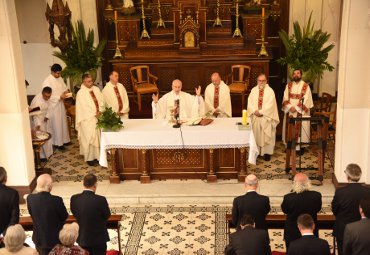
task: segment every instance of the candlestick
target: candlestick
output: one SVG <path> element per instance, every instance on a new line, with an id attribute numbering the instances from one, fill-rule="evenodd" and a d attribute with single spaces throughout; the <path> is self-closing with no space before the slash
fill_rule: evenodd
<path id="1" fill-rule="evenodd" d="M 141 39 L 146 38 L 150 39 L 150 37 L 148 31 L 146 29 L 145 18 L 146 20 L 144 9 L 144 2 L 145 1 L 141 0 L 142 17 L 143 28 L 140 38 Z"/>
<path id="2" fill-rule="evenodd" d="M 216 14 L 217 16 L 214 22 L 213 27 L 218 26 L 222 26 L 222 24 L 221 20 L 219 16 L 219 12 L 220 4 L 219 0 L 217 0 L 217 5 Z"/>
<path id="3" fill-rule="evenodd" d="M 117 20 L 117 11 L 115 9 L 114 14 L 114 19 Z"/>
<path id="4" fill-rule="evenodd" d="M 236 7 L 236 13 L 235 17 L 236 21 L 235 30 L 233 36 L 234 37 L 243 37 L 239 27 L 239 4 L 238 0 L 236 0 L 236 4 L 235 9 Z"/>
<path id="5" fill-rule="evenodd" d="M 261 26 L 261 46 L 260 53 L 259 51 L 258 57 L 263 56 L 269 56 L 266 49 L 265 44 L 265 23 L 264 8 L 262 8 Z"/>
<path id="6" fill-rule="evenodd" d="M 113 57 L 114 59 L 118 58 L 122 59 L 123 57 L 118 45 L 119 45 L 118 32 L 118 23 L 117 16 L 117 12 L 115 9 L 114 14 L 114 20 L 115 28 L 116 42 L 116 46 L 115 53 Z"/>
<path id="7" fill-rule="evenodd" d="M 158 11 L 159 19 L 157 23 L 157 28 L 160 27 L 161 27 L 165 28 L 165 24 L 162 18 L 161 13 L 161 9 L 160 0 L 158 0 Z"/>
<path id="8" fill-rule="evenodd" d="M 262 8 L 262 18 L 264 18 L 265 14 L 265 8 Z"/>
<path id="9" fill-rule="evenodd" d="M 242 114 L 242 125 L 245 126 L 247 125 L 247 110 L 245 109 L 243 109 Z"/>

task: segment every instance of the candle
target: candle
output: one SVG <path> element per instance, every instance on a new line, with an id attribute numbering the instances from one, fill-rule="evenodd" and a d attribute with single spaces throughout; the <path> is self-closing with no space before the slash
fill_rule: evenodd
<path id="1" fill-rule="evenodd" d="M 114 19 L 117 20 L 117 11 L 115 9 L 114 14 Z"/>
<path id="2" fill-rule="evenodd" d="M 265 8 L 262 8 L 262 18 L 264 18 L 265 14 Z"/>
<path id="3" fill-rule="evenodd" d="M 242 125 L 245 125 L 243 126 L 247 125 L 247 111 L 245 108 L 242 112 Z"/>

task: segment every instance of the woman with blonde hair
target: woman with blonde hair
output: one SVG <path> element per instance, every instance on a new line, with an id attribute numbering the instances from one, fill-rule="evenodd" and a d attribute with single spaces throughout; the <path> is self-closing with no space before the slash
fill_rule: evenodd
<path id="1" fill-rule="evenodd" d="M 0 249 L 0 255 L 38 255 L 38 253 L 35 249 L 28 247 L 24 247 L 24 242 L 26 238 L 26 236 L 25 232 L 23 228 L 20 224 L 16 224 L 7 228 L 6 233 L 4 240 L 5 248 Z"/>
<path id="2" fill-rule="evenodd" d="M 69 224 L 65 224 L 62 229 L 59 233 L 59 239 L 61 243 L 62 244 L 58 244 L 50 251 L 49 255 L 89 255 L 89 252 L 77 245 L 74 245 L 77 239 L 79 230 L 79 226 L 76 222 Z"/>

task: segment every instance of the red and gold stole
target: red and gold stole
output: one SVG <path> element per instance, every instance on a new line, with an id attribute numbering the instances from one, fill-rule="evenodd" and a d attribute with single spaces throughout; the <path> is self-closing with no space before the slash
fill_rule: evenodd
<path id="1" fill-rule="evenodd" d="M 264 87 L 260 89 L 259 87 L 259 89 L 258 105 L 258 109 L 260 110 L 262 109 L 263 101 L 264 91 Z"/>
<path id="2" fill-rule="evenodd" d="M 121 99 L 121 97 L 117 86 L 113 85 L 114 91 L 116 95 L 118 102 L 118 112 L 122 112 L 121 111 L 123 107 L 122 97 Z"/>
<path id="3" fill-rule="evenodd" d="M 98 115 L 99 111 L 99 104 L 97 99 L 92 89 L 91 91 L 89 91 L 90 94 L 94 102 L 96 108 L 96 112 Z"/>
<path id="4" fill-rule="evenodd" d="M 220 86 L 215 87 L 217 86 L 215 86 L 214 97 L 214 108 L 216 109 L 219 105 L 219 94 Z"/>

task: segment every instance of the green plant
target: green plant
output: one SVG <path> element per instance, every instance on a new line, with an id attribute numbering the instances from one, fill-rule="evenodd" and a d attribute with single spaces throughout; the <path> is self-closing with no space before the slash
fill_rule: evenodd
<path id="1" fill-rule="evenodd" d="M 72 28 L 72 40 L 69 46 L 65 52 L 58 52 L 56 51 L 52 54 L 62 60 L 66 65 L 62 72 L 62 76 L 66 78 L 69 77 L 75 85 L 76 84 L 81 81 L 81 78 L 84 73 L 92 73 L 96 75 L 96 71 L 102 64 L 102 53 L 106 44 L 106 40 L 104 39 L 100 41 L 98 45 L 94 48 L 94 30 L 89 29 L 86 35 L 85 28 L 83 23 L 80 19 Z"/>
<path id="2" fill-rule="evenodd" d="M 306 79 L 313 83 L 316 79 L 321 78 L 325 70 L 333 71 L 334 67 L 327 61 L 329 51 L 333 49 L 334 45 L 332 44 L 324 47 L 330 38 L 330 34 L 321 30 L 314 30 L 314 22 L 311 26 L 311 21 L 312 11 L 308 21 L 302 28 L 296 20 L 293 24 L 293 34 L 289 36 L 286 31 L 282 30 L 278 33 L 285 47 L 286 51 L 286 56 L 276 61 L 282 65 L 287 65 L 292 69 L 301 69 L 305 74 Z"/>
<path id="3" fill-rule="evenodd" d="M 106 130 L 117 131 L 123 127 L 123 123 L 121 120 L 121 119 L 117 113 L 113 111 L 111 107 L 108 107 L 106 106 L 103 112 L 99 115 L 98 120 L 96 127 L 101 129 Z"/>

